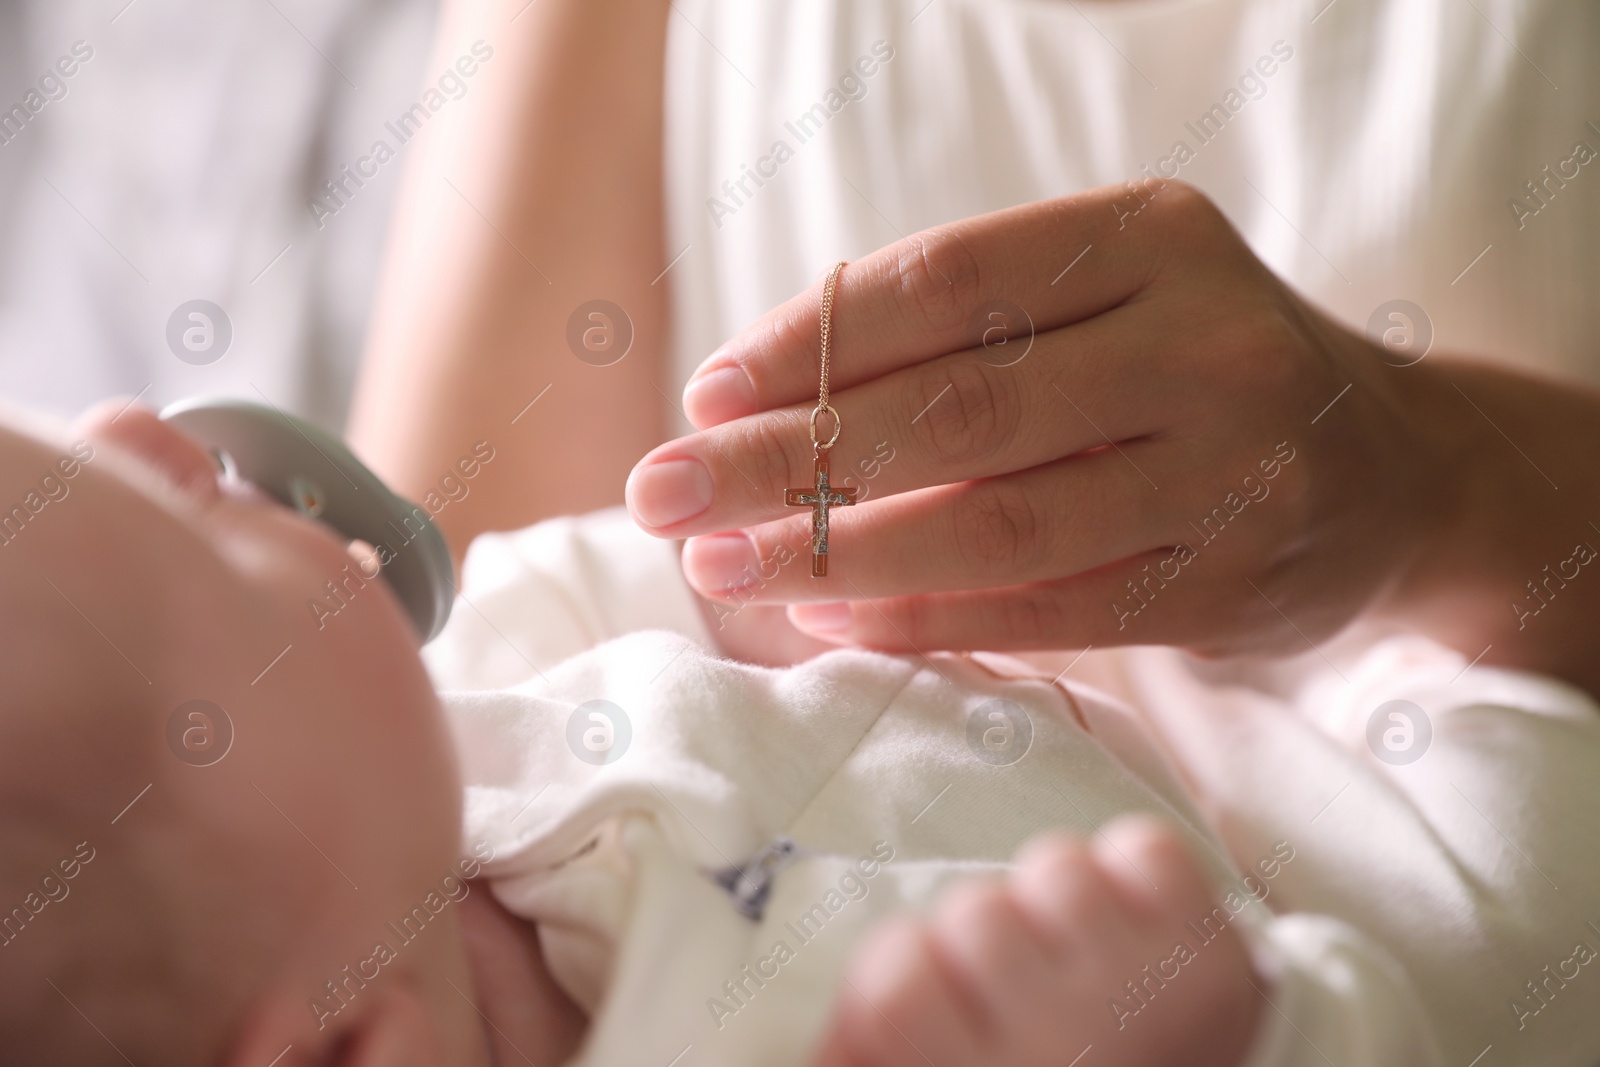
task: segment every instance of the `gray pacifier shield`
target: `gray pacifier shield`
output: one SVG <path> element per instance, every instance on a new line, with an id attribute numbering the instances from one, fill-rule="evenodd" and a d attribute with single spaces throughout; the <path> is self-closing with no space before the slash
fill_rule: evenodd
<path id="1" fill-rule="evenodd" d="M 214 453 L 225 467 L 282 503 L 316 518 L 346 537 L 366 542 L 378 550 L 383 575 L 409 614 L 424 644 L 440 632 L 449 616 L 454 592 L 454 567 L 446 543 L 426 511 L 396 495 L 352 453 L 342 441 L 306 421 L 268 407 L 230 399 L 193 398 L 174 403 L 161 413 L 161 418 Z"/>

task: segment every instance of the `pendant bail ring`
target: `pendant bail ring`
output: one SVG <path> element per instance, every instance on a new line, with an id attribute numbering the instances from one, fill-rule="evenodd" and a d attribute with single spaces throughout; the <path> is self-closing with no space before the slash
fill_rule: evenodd
<path id="1" fill-rule="evenodd" d="M 819 454 L 828 451 L 837 441 L 842 428 L 842 421 L 836 409 L 830 404 L 819 404 L 811 413 L 809 425 L 811 441 Z M 817 425 L 819 416 L 825 412 L 832 416 L 834 425 L 832 434 L 825 443 L 819 439 Z"/>

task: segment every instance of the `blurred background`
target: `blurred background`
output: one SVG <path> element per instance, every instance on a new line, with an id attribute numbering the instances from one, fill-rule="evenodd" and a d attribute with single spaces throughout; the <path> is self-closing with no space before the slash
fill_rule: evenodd
<path id="1" fill-rule="evenodd" d="M 136 396 L 156 408 L 185 395 L 223 393 L 272 403 L 339 430 L 349 403 L 388 222 L 410 149 L 357 180 L 348 172 L 419 98 L 439 0 L 0 0 L 0 398 L 65 417 L 108 395 Z M 1559 202 L 1567 223 L 1544 219 L 1524 230 L 1506 205 L 1597 123 L 1591 50 L 1600 7 L 1574 3 L 1568 23 L 1537 4 L 1347 1 L 1296 29 L 1296 65 L 1238 135 L 1182 172 L 1213 197 L 1271 269 L 1349 326 L 1381 338 L 1399 306 L 1434 344 L 1594 379 L 1592 268 L 1600 254 L 1591 238 L 1600 182 L 1579 177 Z M 706 215 L 711 197 L 827 86 L 767 69 L 766 45 L 742 0 L 675 0 L 669 27 L 666 132 L 667 242 L 673 250 L 674 349 L 691 365 L 756 316 L 815 280 L 815 265 L 842 247 L 857 255 L 927 225 L 1135 175 L 1216 95 L 1207 73 L 1198 93 L 1129 91 L 1142 121 L 1119 115 L 1115 93 L 1080 113 L 1074 64 L 1014 41 L 995 54 L 949 48 L 951 34 L 973 35 L 993 21 L 980 4 L 901 4 L 922 20 L 885 29 L 903 56 L 864 102 L 834 122 L 830 141 L 786 168 L 770 191 L 726 221 Z M 1015 132 L 966 98 L 982 88 L 994 99 L 1019 62 L 1059 99 L 1033 103 L 1050 119 L 1036 145 L 1006 142 Z M 1121 63 L 1099 31 L 1065 4 L 1054 27 L 1074 55 Z M 986 138 L 999 138 L 1000 177 L 956 168 L 948 181 L 918 180 L 942 159 L 972 164 Z M 839 209 L 838 225 L 791 234 L 794 211 L 813 202 Z M 829 35 L 794 36 L 796 54 L 832 78 Z M 806 27 L 823 15 L 797 0 L 768 11 Z M 863 5 L 861 40 L 898 5 Z M 923 98 L 930 84 L 950 95 L 923 102 L 932 124 L 895 99 Z M 961 62 L 934 81 L 913 72 L 954 54 Z M 850 177 L 839 162 L 861 153 Z M 1437 94 L 1454 103 L 1436 118 Z M 1165 84 L 1182 64 L 1163 64 Z"/>
<path id="2" fill-rule="evenodd" d="M 137 395 L 157 407 L 185 394 L 221 392 L 266 399 L 336 429 L 344 421 L 387 224 L 406 150 L 358 187 L 349 181 L 337 213 L 318 219 L 309 205 L 329 180 L 369 151 L 384 125 L 416 100 L 438 0 L 0 0 L 0 397 L 66 416 L 107 395 Z"/>

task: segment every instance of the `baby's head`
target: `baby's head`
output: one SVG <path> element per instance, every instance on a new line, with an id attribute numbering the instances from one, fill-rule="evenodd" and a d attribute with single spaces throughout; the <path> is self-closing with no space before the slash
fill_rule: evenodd
<path id="1" fill-rule="evenodd" d="M 210 456 L 143 408 L 112 405 L 90 412 L 70 430 L 0 411 L 0 870 L 0 1039 L 17 1062 L 266 1065 L 483 1063 L 485 1055 L 455 909 L 442 907 L 409 942 L 389 928 L 459 872 L 460 793 L 447 732 L 409 621 L 380 578 L 362 582 L 344 543 L 325 528 L 239 485 L 221 481 Z M 393 957 L 371 963 L 381 942 Z"/>

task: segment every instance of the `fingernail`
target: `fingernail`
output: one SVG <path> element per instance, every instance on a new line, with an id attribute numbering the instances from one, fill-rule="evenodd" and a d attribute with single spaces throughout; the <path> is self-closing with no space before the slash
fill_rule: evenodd
<path id="1" fill-rule="evenodd" d="M 789 606 L 788 615 L 792 624 L 803 631 L 817 635 L 832 635 L 841 634 L 849 630 L 852 620 L 851 606 L 845 602 L 794 604 Z"/>
<path id="2" fill-rule="evenodd" d="M 737 366 L 724 366 L 691 380 L 686 387 L 683 397 L 685 413 L 691 422 L 700 428 L 715 425 L 754 413 L 756 409 L 756 397 L 753 385 L 745 372 Z"/>
<path id="3" fill-rule="evenodd" d="M 625 493 L 628 505 L 635 518 L 644 525 L 656 528 L 666 527 L 698 515 L 709 507 L 713 498 L 713 485 L 710 473 L 702 462 L 692 459 L 673 459 L 648 464 L 636 470 L 627 485 Z"/>
<path id="4" fill-rule="evenodd" d="M 707 596 L 724 597 L 758 582 L 759 558 L 752 541 L 744 533 L 726 533 L 688 539 L 684 546 L 682 564 L 686 575 L 693 586 Z"/>

